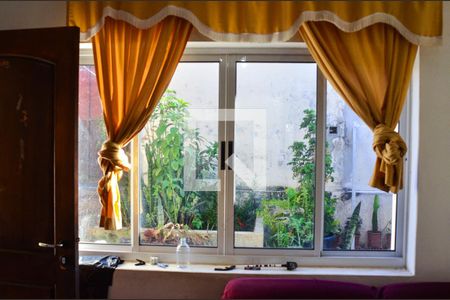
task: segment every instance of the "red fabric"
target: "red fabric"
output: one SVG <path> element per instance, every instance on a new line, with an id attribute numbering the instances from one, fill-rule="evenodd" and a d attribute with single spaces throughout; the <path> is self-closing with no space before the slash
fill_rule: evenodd
<path id="1" fill-rule="evenodd" d="M 383 299 L 450 299 L 450 282 L 418 282 L 416 283 L 401 283 L 385 285 L 379 290 L 379 294 L 378 298 Z"/>
<path id="2" fill-rule="evenodd" d="M 222 299 L 327 299 L 375 299 L 378 291 L 376 287 L 353 283 L 326 280 L 306 279 L 266 278 L 237 278 L 228 282 L 223 292 Z"/>

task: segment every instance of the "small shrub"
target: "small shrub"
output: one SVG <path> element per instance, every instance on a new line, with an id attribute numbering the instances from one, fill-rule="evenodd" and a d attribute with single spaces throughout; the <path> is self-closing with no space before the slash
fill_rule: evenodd
<path id="1" fill-rule="evenodd" d="M 305 198 L 301 196 L 301 192 L 299 192 L 295 189 L 291 188 L 286 188 L 286 199 L 277 199 L 263 200 L 260 208 L 258 211 L 258 216 L 262 217 L 264 225 L 270 234 L 265 239 L 265 246 L 276 248 L 301 247 L 309 247 L 313 239 L 313 211 L 312 202 L 304 201 Z"/>

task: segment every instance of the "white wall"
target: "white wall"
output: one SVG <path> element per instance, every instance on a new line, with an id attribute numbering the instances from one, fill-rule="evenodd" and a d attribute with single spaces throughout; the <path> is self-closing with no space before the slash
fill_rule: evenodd
<path id="1" fill-rule="evenodd" d="M 445 280 L 450 281 L 450 147 L 450 3 L 444 0 L 444 38 L 442 47 L 425 47 L 421 49 L 420 62 L 420 96 L 421 100 L 420 107 L 420 138 L 419 161 L 419 181 L 417 245 L 417 257 L 416 261 L 417 277 L 422 280 Z"/>
<path id="2" fill-rule="evenodd" d="M 0 30 L 5 29 L 15 29 L 38 28 L 51 27 L 66 26 L 66 1 L 2 1 L 0 4 Z"/>
<path id="3" fill-rule="evenodd" d="M 377 285 L 393 282 L 406 281 L 450 281 L 450 118 L 450 2 L 444 2 L 444 38 L 442 46 L 428 47 L 422 48 L 420 52 L 420 119 L 418 191 L 418 206 L 416 276 L 409 278 L 383 277 L 333 277 L 333 279 L 339 279 Z M 9 1 L 0 3 L 0 29 L 64 26 L 66 17 L 65 2 L 56 2 L 50 1 L 42 2 Z M 218 298 L 222 289 L 229 277 L 223 276 L 217 276 L 213 280 L 199 276 L 192 278 L 187 278 L 179 273 L 170 275 L 170 279 L 156 275 L 148 281 L 149 291 L 153 290 L 152 295 L 170 297 L 189 297 L 186 293 L 193 290 L 197 291 L 194 297 L 199 298 Z M 171 291 L 158 289 L 158 285 L 157 278 L 164 278 L 171 281 Z"/>

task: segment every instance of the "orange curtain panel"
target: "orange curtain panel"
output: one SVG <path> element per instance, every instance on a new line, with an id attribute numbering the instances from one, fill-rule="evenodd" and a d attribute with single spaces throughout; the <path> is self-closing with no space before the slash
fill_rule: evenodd
<path id="1" fill-rule="evenodd" d="M 406 38 L 413 43 L 422 45 L 439 44 L 442 33 L 442 1 L 163 1 L 153 0 L 151 1 L 69 1 L 67 18 L 69 26 L 80 26 L 81 40 L 87 40 L 100 30 L 106 17 L 128 22 L 137 28 L 144 29 L 148 28 L 170 15 L 182 18 L 190 22 L 200 33 L 213 40 L 218 41 L 276 42 L 287 41 L 297 33 L 300 25 L 308 21 L 327 21 L 334 24 L 342 31 L 353 32 L 380 22 L 393 26 Z"/>
<path id="2" fill-rule="evenodd" d="M 120 196 L 118 183 L 124 171 L 128 171 L 130 167 L 127 157 L 122 148 L 145 126 L 153 110 L 169 84 L 184 50 L 193 26 L 186 21 L 176 17 L 170 16 L 148 29 L 144 30 L 138 29 L 125 22 L 107 18 L 103 27 L 92 39 L 98 86 L 102 104 L 108 139 L 102 146 L 99 156 L 99 163 L 103 172 L 103 176 L 98 185 L 98 191 L 102 206 L 100 226 L 110 230 L 122 228 L 120 204 Z"/>
<path id="3" fill-rule="evenodd" d="M 353 110 L 373 131 L 374 135 L 373 148 L 377 156 L 375 168 L 369 185 L 382 190 L 397 193 L 403 186 L 403 157 L 407 150 L 406 144 L 398 133 L 394 130 L 399 120 L 408 89 L 417 50 L 417 46 L 405 39 L 396 29 L 389 25 L 379 23 L 356 32 L 350 33 L 343 32 L 331 23 L 325 22 L 307 22 L 300 27 L 300 33 L 312 55 L 325 76 Z"/>

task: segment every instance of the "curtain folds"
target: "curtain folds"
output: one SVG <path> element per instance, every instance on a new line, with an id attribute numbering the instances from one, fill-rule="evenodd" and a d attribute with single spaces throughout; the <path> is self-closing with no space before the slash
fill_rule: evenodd
<path id="1" fill-rule="evenodd" d="M 117 20 L 125 21 L 140 29 L 147 29 L 168 16 L 177 16 L 190 22 L 201 34 L 215 41 L 242 42 L 276 42 L 287 41 L 296 34 L 301 24 L 308 21 L 327 21 L 334 24 L 343 31 L 353 32 L 380 22 L 393 26 L 412 43 L 423 45 L 440 44 L 442 32 L 442 1 L 436 1 L 162 1 L 69 1 L 67 18 L 69 26 L 80 26 L 81 40 L 87 40 L 100 30 L 106 17 L 111 17 Z"/>
<path id="2" fill-rule="evenodd" d="M 102 205 L 100 226 L 106 229 L 121 229 L 120 194 L 118 184 L 123 172 L 131 168 L 128 159 L 122 148 L 143 128 L 170 81 L 184 50 L 193 26 L 206 36 L 216 41 L 238 41 L 269 42 L 287 40 L 300 29 L 300 34 L 324 74 L 351 107 L 374 132 L 373 148 L 378 158 L 370 185 L 385 191 L 397 192 L 402 188 L 403 176 L 403 157 L 407 150 L 405 143 L 395 130 L 406 96 L 418 44 L 439 44 L 442 33 L 442 1 L 194 1 L 69 1 L 67 11 L 68 25 L 81 27 L 81 38 L 85 40 L 92 38 L 97 79 L 108 137 L 99 153 L 99 163 L 104 174 L 97 187 Z"/>
<path id="3" fill-rule="evenodd" d="M 397 193 L 403 186 L 403 157 L 407 150 L 406 144 L 395 129 L 400 117 L 409 85 L 416 53 L 418 47 L 408 41 L 394 28 L 388 25 L 379 23 L 353 33 L 342 32 L 333 24 L 326 22 L 306 22 L 300 28 L 300 33 L 312 55 L 325 76 L 353 110 L 374 132 L 373 148 L 377 156 L 375 168 L 369 185 L 382 190 Z"/>
<path id="4" fill-rule="evenodd" d="M 148 29 L 144 30 L 138 29 L 122 21 L 106 18 L 104 26 L 92 39 L 98 87 L 101 99 L 108 138 L 102 146 L 99 156 L 99 163 L 103 172 L 103 176 L 98 185 L 98 191 L 102 206 L 100 226 L 110 230 L 122 228 L 120 204 L 120 196 L 118 183 L 124 171 L 128 171 L 130 167 L 127 157 L 122 148 L 144 127 L 157 103 L 169 84 L 178 63 L 182 55 L 192 29 L 192 25 L 186 21 L 176 17 L 170 16 Z"/>

